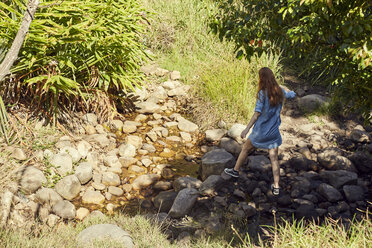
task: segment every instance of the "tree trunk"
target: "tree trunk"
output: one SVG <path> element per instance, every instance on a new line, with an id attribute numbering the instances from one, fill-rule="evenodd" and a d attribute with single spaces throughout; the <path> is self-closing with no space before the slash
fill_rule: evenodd
<path id="1" fill-rule="evenodd" d="M 18 54 L 21 48 L 26 36 L 37 9 L 40 2 L 40 0 L 29 0 L 27 8 L 25 12 L 23 20 L 15 38 L 10 49 L 6 55 L 3 61 L 0 66 L 0 83 L 6 75 L 10 74 L 10 69 L 16 60 L 17 60 Z"/>

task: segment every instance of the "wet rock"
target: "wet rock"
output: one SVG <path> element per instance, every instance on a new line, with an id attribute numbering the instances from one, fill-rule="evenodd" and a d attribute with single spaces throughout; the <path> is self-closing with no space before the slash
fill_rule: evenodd
<path id="1" fill-rule="evenodd" d="M 160 212 L 168 212 L 171 208 L 175 199 L 176 199 L 178 193 L 173 191 L 163 191 L 165 192 L 160 192 L 154 199 L 154 205 L 156 209 Z"/>
<path id="2" fill-rule="evenodd" d="M 37 191 L 35 196 L 39 203 L 43 204 L 47 204 L 50 206 L 52 206 L 58 202 L 63 200 L 61 196 L 53 189 L 47 188 L 42 188 Z"/>
<path id="3" fill-rule="evenodd" d="M 71 156 L 72 160 L 73 163 L 77 163 L 82 157 L 82 156 L 78 151 L 78 150 L 72 147 L 62 147 L 60 151 L 61 153 L 65 153 Z"/>
<path id="4" fill-rule="evenodd" d="M 271 163 L 269 159 L 266 156 L 260 155 L 256 156 L 249 156 L 249 162 L 248 167 L 253 171 L 257 171 L 261 172 L 261 173 L 270 171 L 271 169 Z"/>
<path id="5" fill-rule="evenodd" d="M 311 112 L 317 109 L 318 108 L 323 106 L 327 104 L 327 98 L 317 94 L 310 94 L 312 95 L 307 95 L 303 97 L 298 98 L 298 103 L 300 108 L 306 112 Z"/>
<path id="6" fill-rule="evenodd" d="M 24 171 L 20 182 L 21 188 L 21 189 L 24 193 L 29 194 L 33 193 L 40 188 L 43 184 L 47 182 L 47 180 L 42 172 L 38 169 L 32 166 L 27 166 Z"/>
<path id="7" fill-rule="evenodd" d="M 192 188 L 199 189 L 202 183 L 201 181 L 197 179 L 192 177 L 187 176 L 185 177 L 181 177 L 176 179 L 173 183 L 173 187 L 175 190 L 177 192 L 185 188 Z"/>
<path id="8" fill-rule="evenodd" d="M 156 174 L 145 174 L 147 175 L 142 175 L 138 177 L 133 181 L 132 185 L 134 190 L 139 190 L 143 188 L 147 187 L 153 184 L 160 179 L 160 176 Z"/>
<path id="9" fill-rule="evenodd" d="M 88 162 L 83 162 L 79 164 L 75 171 L 75 174 L 76 176 L 79 180 L 81 184 L 85 184 L 91 180 L 93 176 L 93 166 Z"/>
<path id="10" fill-rule="evenodd" d="M 348 202 L 364 201 L 364 192 L 362 188 L 362 187 L 354 185 L 346 185 L 344 186 L 343 187 L 343 191 Z"/>
<path id="11" fill-rule="evenodd" d="M 136 154 L 136 149 L 134 145 L 130 144 L 123 144 L 119 146 L 119 153 L 121 157 L 134 157 Z"/>
<path id="12" fill-rule="evenodd" d="M 19 148 L 15 148 L 12 153 L 11 156 L 13 158 L 20 161 L 23 161 L 27 159 L 27 157 L 23 149 Z"/>
<path id="13" fill-rule="evenodd" d="M 72 158 L 69 154 L 65 153 L 61 153 L 54 155 L 50 160 L 51 165 L 53 165 L 56 169 L 58 173 L 62 176 L 64 176 L 70 172 L 71 172 L 73 167 L 72 168 L 73 161 L 72 163 Z"/>
<path id="14" fill-rule="evenodd" d="M 213 130 L 208 130 L 205 132 L 206 136 L 206 140 L 212 142 L 219 141 L 223 138 L 222 137 L 226 135 L 227 131 L 228 130 L 222 129 L 211 129 Z"/>
<path id="15" fill-rule="evenodd" d="M 55 204 L 52 209 L 55 214 L 60 217 L 66 219 L 71 219 L 75 218 L 76 214 L 76 210 L 74 205 L 70 202 L 66 200 L 62 200 L 64 201 L 60 201 Z"/>
<path id="16" fill-rule="evenodd" d="M 344 170 L 337 170 L 335 171 L 324 171 L 320 172 L 320 176 L 326 181 L 334 187 L 337 188 L 341 188 L 343 185 L 348 184 L 356 184 L 357 182 L 357 175 L 356 173 Z"/>
<path id="17" fill-rule="evenodd" d="M 160 112 L 161 106 L 157 104 L 150 100 L 148 100 L 144 102 L 140 102 L 135 104 L 137 109 L 136 108 L 136 112 L 143 114 L 151 114 Z"/>
<path id="18" fill-rule="evenodd" d="M 328 148 L 323 151 L 323 152 L 318 154 L 318 162 L 325 168 L 331 170 L 344 170 L 355 171 L 355 168 L 351 161 L 347 158 L 342 156 L 341 154 L 341 150 L 337 148 Z"/>
<path id="19" fill-rule="evenodd" d="M 317 190 L 318 193 L 322 196 L 327 199 L 327 201 L 331 202 L 335 202 L 342 199 L 342 196 L 340 192 L 336 189 L 330 185 L 326 184 L 327 183 L 324 183 L 320 184 Z"/>
<path id="20" fill-rule="evenodd" d="M 224 181 L 221 176 L 217 175 L 210 175 L 200 186 L 199 191 L 201 195 L 214 195 L 219 188 L 221 187 L 224 182 Z"/>
<path id="21" fill-rule="evenodd" d="M 183 118 L 179 118 L 178 121 L 178 127 L 180 131 L 192 133 L 198 130 L 198 126 L 194 123 Z"/>
<path id="22" fill-rule="evenodd" d="M 115 196 L 119 196 L 123 195 L 124 191 L 121 188 L 113 186 L 109 186 L 108 188 L 108 192 L 113 195 Z"/>
<path id="23" fill-rule="evenodd" d="M 357 151 L 350 156 L 350 159 L 354 164 L 357 168 L 359 172 L 369 173 L 372 172 L 372 156 L 370 153 L 361 151 Z"/>
<path id="24" fill-rule="evenodd" d="M 106 185 L 107 186 L 116 186 L 120 185 L 120 179 L 118 175 L 112 172 L 104 172 L 102 175 L 102 184 Z"/>
<path id="25" fill-rule="evenodd" d="M 179 218 L 184 216 L 188 214 L 191 209 L 194 205 L 199 195 L 199 191 L 193 188 L 186 188 L 179 191 L 179 192 L 169 212 L 169 215 L 173 218 Z"/>
<path id="26" fill-rule="evenodd" d="M 246 127 L 246 125 L 240 124 L 235 124 L 228 130 L 227 135 L 235 140 L 240 143 L 242 142 L 241 134 L 242 132 Z"/>
<path id="27" fill-rule="evenodd" d="M 57 193 L 67 200 L 71 200 L 75 198 L 80 192 L 81 188 L 81 185 L 79 179 L 74 175 L 69 175 L 71 176 L 67 176 L 59 181 L 55 186 L 55 189 Z"/>
<path id="28" fill-rule="evenodd" d="M 83 204 L 94 204 L 101 205 L 105 200 L 105 198 L 100 192 L 91 190 L 88 190 L 83 194 L 82 199 Z"/>
<path id="29" fill-rule="evenodd" d="M 83 247 L 88 247 L 92 246 L 93 242 L 98 241 L 103 241 L 108 240 L 106 241 L 115 242 L 118 246 L 116 247 L 121 247 L 130 248 L 134 247 L 132 239 L 128 232 L 125 231 L 119 227 L 115 225 L 111 224 L 98 224 L 89 227 L 80 232 L 77 238 L 77 242 Z"/>
<path id="30" fill-rule="evenodd" d="M 235 160 L 233 156 L 225 150 L 223 149 L 216 149 L 207 153 L 202 157 L 202 161 L 201 176 L 204 181 L 208 176 L 213 175 L 219 175 L 223 172 L 224 168 L 230 168 L 234 166 L 235 162 Z"/>
<path id="31" fill-rule="evenodd" d="M 237 155 L 241 152 L 242 148 L 242 147 L 238 142 L 233 139 L 228 137 L 225 137 L 220 140 L 219 147 L 226 150 L 226 151 L 235 155 Z"/>

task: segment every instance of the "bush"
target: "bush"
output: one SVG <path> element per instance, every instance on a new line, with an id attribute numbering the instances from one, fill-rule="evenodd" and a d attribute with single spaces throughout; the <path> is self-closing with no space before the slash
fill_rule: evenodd
<path id="1" fill-rule="evenodd" d="M 37 101 L 38 105 L 56 109 L 56 105 L 63 102 L 67 106 L 74 100 L 83 103 L 98 92 L 109 94 L 132 89 L 140 83 L 142 78 L 139 72 L 139 66 L 147 57 L 141 41 L 141 35 L 144 31 L 145 23 L 144 11 L 137 0 L 117 0 L 113 1 L 99 0 L 89 0 L 83 1 L 65 0 L 60 2 L 50 1 L 45 1 L 40 7 L 32 23 L 27 37 L 16 64 L 11 71 L 20 90 L 16 93 L 23 97 L 30 96 Z M 25 9 L 25 0 L 7 0 L 0 5 L 4 10 L 0 12 L 0 40 L 9 48 L 16 34 Z"/>

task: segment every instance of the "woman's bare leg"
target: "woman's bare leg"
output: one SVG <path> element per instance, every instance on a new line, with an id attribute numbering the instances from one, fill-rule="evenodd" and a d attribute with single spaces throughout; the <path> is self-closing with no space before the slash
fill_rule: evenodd
<path id="1" fill-rule="evenodd" d="M 246 159 L 249 153 L 254 147 L 251 142 L 249 138 L 248 138 L 246 142 L 244 144 L 238 158 L 236 163 L 234 167 L 235 172 L 236 171 L 239 171 L 240 167 L 242 166 Z"/>
<path id="2" fill-rule="evenodd" d="M 280 169 L 278 159 L 278 148 L 273 148 L 275 149 L 269 149 L 269 156 L 271 161 L 273 176 L 274 182 L 274 186 L 275 188 L 279 188 L 280 173 Z"/>

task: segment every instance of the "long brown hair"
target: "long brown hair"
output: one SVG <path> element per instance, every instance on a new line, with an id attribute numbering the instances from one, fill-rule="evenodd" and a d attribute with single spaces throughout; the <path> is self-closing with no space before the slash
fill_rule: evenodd
<path id="1" fill-rule="evenodd" d="M 271 106 L 275 106 L 282 102 L 283 100 L 283 92 L 281 88 L 275 79 L 275 77 L 272 71 L 272 70 L 267 67 L 264 67 L 259 70 L 259 82 L 257 94 L 257 98 L 259 97 L 258 94 L 261 90 L 264 92 L 266 91 L 268 95 L 269 101 Z M 262 100 L 264 99 L 259 99 Z"/>

